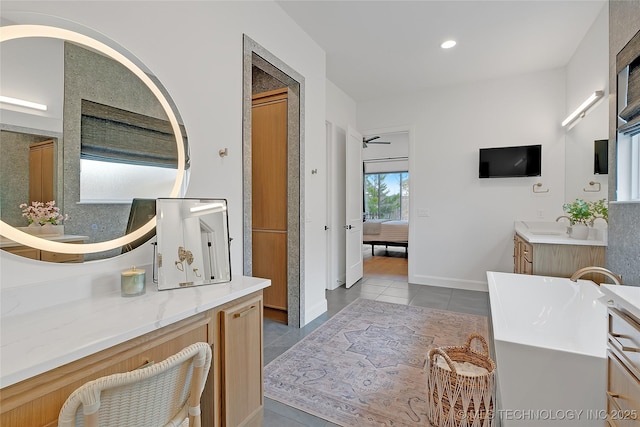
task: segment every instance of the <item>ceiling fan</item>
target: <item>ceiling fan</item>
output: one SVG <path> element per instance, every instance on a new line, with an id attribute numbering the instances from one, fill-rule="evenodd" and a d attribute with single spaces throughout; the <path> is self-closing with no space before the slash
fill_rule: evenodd
<path id="1" fill-rule="evenodd" d="M 388 141 L 375 141 L 381 137 L 379 136 L 373 136 L 368 138 L 364 137 L 363 138 L 363 148 L 367 148 L 369 143 L 370 144 L 389 144 L 392 142 Z"/>

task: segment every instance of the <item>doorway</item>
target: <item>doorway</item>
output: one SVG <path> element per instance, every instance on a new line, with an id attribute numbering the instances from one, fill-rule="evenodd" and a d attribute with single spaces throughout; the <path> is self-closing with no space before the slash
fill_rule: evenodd
<path id="1" fill-rule="evenodd" d="M 303 148 L 304 122 L 304 93 L 305 89 L 303 77 L 250 38 L 244 34 L 243 43 L 243 180 L 243 275 L 254 276 L 253 208 L 252 143 L 252 94 L 284 87 L 287 93 L 286 170 L 286 220 L 287 224 L 286 243 L 286 270 L 281 281 L 286 288 L 286 318 L 282 320 L 289 325 L 299 327 L 304 324 L 304 268 L 302 255 L 304 238 L 304 222 L 300 220 L 301 212 L 304 212 L 304 199 L 301 192 L 304 187 L 304 176 L 300 173 L 304 168 Z"/>
<path id="2" fill-rule="evenodd" d="M 363 237 L 363 268 L 365 277 L 400 276 L 408 278 L 410 259 L 409 229 L 411 224 L 409 220 L 411 210 L 410 199 L 411 194 L 410 165 L 411 129 L 407 127 L 375 129 L 364 132 L 363 156 L 363 208 L 364 214 Z"/>

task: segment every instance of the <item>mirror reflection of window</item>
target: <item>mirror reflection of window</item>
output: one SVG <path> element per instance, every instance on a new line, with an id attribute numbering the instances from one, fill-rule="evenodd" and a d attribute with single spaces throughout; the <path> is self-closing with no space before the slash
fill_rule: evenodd
<path id="1" fill-rule="evenodd" d="M 152 198 L 168 196 L 171 188 L 176 179 L 177 170 L 173 169 L 149 166 L 107 162 L 81 159 L 80 164 L 80 203 L 114 203 L 123 202 L 130 203 L 133 198 Z M 109 176 L 108 181 L 103 178 Z"/>
<path id="2" fill-rule="evenodd" d="M 640 136 L 637 134 L 632 136 L 621 132 L 618 136 L 617 161 L 617 201 L 640 201 Z"/>
<path id="3" fill-rule="evenodd" d="M 617 151 L 616 155 L 617 169 L 617 180 L 616 197 L 617 201 L 640 201 L 640 69 L 640 30 L 634 36 L 616 56 L 617 82 Z"/>

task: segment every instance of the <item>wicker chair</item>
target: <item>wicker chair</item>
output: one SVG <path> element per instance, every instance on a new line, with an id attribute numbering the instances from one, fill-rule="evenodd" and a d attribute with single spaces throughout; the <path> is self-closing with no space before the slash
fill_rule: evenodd
<path id="1" fill-rule="evenodd" d="M 200 401 L 211 363 L 212 353 L 209 344 L 200 342 L 190 345 L 178 353 L 161 362 L 129 372 L 110 375 L 88 382 L 77 389 L 68 397 L 59 414 L 59 427 L 76 426 L 104 427 L 111 426 L 118 427 L 129 426 L 144 427 L 175 426 L 188 425 L 192 427 L 200 427 Z"/>

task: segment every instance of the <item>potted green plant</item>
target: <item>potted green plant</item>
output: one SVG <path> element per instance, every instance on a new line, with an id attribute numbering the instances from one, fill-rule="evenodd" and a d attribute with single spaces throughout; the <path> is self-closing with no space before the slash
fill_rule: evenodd
<path id="1" fill-rule="evenodd" d="M 608 206 L 607 199 L 602 199 L 591 203 L 591 208 L 594 213 L 594 221 L 598 218 L 603 218 L 608 224 Z"/>
<path id="2" fill-rule="evenodd" d="M 582 199 L 576 199 L 573 203 L 564 203 L 563 209 L 568 215 L 571 226 L 569 232 L 570 236 L 577 239 L 587 239 L 589 232 L 589 228 L 593 226 L 594 222 L 597 218 L 603 218 L 606 222 L 608 219 L 608 207 L 606 199 L 602 199 L 594 202 L 588 202 Z"/>

